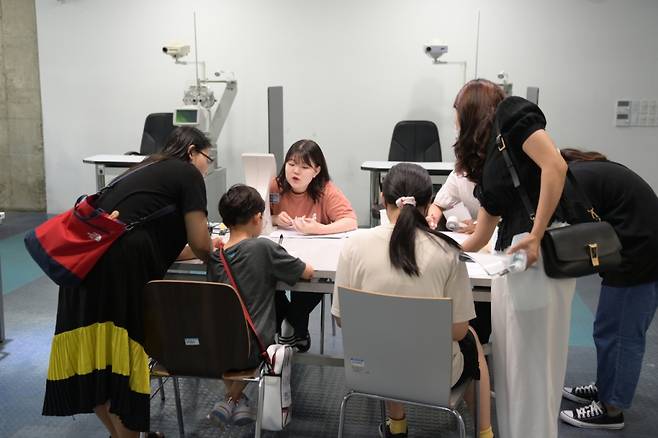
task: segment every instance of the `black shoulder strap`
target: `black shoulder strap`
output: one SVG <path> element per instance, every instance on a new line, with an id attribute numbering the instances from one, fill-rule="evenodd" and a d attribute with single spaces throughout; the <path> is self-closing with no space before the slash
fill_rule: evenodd
<path id="1" fill-rule="evenodd" d="M 138 163 L 136 167 L 129 169 L 122 174 L 116 177 L 107 185 L 99 190 L 98 195 L 105 192 L 116 185 L 116 184 L 124 179 L 128 176 L 132 175 L 153 164 L 159 161 L 152 161 L 140 166 L 141 163 Z"/>
<path id="2" fill-rule="evenodd" d="M 169 204 L 153 213 L 138 219 L 126 225 L 126 230 L 130 230 L 137 226 L 164 216 L 174 212 L 177 208 L 175 204 Z M 97 194 L 99 196 L 115 186 L 119 182 L 129 176 L 157 162 L 158 161 L 152 161 L 127 171 L 123 174 L 115 178 L 107 185 L 100 190 Z"/>
<path id="3" fill-rule="evenodd" d="M 135 227 L 150 221 L 157 219 L 166 215 L 172 213 L 177 210 L 176 204 L 170 204 L 148 215 L 137 220 L 132 222 L 126 226 L 126 230 L 130 230 Z"/>
<path id="4" fill-rule="evenodd" d="M 532 222 L 534 222 L 535 218 L 535 210 L 525 190 L 521 185 L 518 174 L 510 155 L 503 136 L 499 129 L 497 121 L 494 122 L 497 134 L 496 139 L 496 147 L 502 155 L 505 161 L 508 170 L 512 179 L 513 185 L 517 191 Z M 590 215 L 594 221 L 600 221 L 601 219 L 595 211 L 589 199 L 578 183 L 575 177 L 569 168 L 567 170 L 567 178 L 583 200 L 585 204 L 586 210 Z"/>

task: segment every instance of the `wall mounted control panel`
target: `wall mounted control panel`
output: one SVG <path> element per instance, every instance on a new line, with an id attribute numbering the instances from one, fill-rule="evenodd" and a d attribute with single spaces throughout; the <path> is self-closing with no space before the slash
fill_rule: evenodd
<path id="1" fill-rule="evenodd" d="M 619 127 L 658 127 L 658 101 L 646 99 L 636 100 L 617 100 L 615 110 L 615 125 Z"/>

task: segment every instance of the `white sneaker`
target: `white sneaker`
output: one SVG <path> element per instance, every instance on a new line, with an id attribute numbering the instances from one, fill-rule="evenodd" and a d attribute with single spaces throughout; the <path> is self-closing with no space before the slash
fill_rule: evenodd
<path id="1" fill-rule="evenodd" d="M 255 421 L 256 416 L 254 411 L 250 404 L 249 400 L 245 394 L 243 394 L 236 404 L 232 414 L 232 420 L 235 425 L 241 426 L 249 424 Z"/>
<path id="2" fill-rule="evenodd" d="M 233 413 L 236 407 L 236 403 L 232 399 L 227 396 L 225 399 L 215 404 L 210 412 L 207 416 L 207 418 L 217 425 L 230 424 Z"/>

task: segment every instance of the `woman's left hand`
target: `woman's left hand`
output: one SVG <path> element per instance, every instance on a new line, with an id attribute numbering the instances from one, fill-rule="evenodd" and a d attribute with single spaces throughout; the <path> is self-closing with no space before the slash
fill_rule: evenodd
<path id="1" fill-rule="evenodd" d="M 537 261 L 539 253 L 540 244 L 540 240 L 536 236 L 532 234 L 527 234 L 521 241 L 516 244 L 512 246 L 507 250 L 507 254 L 511 254 L 516 252 L 520 250 L 524 250 L 527 255 L 527 261 L 526 266 L 529 267 Z"/>
<path id="2" fill-rule="evenodd" d="M 297 231 L 304 234 L 320 234 L 321 232 L 322 224 L 318 222 L 314 216 L 310 218 L 304 216 L 300 217 L 296 217 L 292 222 L 293 228 Z"/>

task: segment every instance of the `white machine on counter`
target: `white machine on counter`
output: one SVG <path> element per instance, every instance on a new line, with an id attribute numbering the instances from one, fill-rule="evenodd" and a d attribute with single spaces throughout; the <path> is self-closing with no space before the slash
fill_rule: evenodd
<path id="1" fill-rule="evenodd" d="M 243 153 L 242 156 L 245 178 L 245 184 L 254 188 L 257 190 L 265 202 L 265 209 L 263 213 L 263 226 L 262 235 L 269 235 L 273 230 L 270 208 L 270 199 L 269 186 L 271 181 L 276 174 L 276 168 L 275 157 L 273 154 L 255 153 Z"/>
<path id="2" fill-rule="evenodd" d="M 205 61 L 198 61 L 198 54 L 196 40 L 196 13 L 194 19 L 195 61 L 181 61 L 190 51 L 190 46 L 176 43 L 164 45 L 162 51 L 173 58 L 176 64 L 183 65 L 193 64 L 195 68 L 195 85 L 191 85 L 184 93 L 183 101 L 185 105 L 174 109 L 173 122 L 174 126 L 193 126 L 205 133 L 211 141 L 213 147 L 211 152 L 216 162 L 210 169 L 205 179 L 208 204 L 208 220 L 213 221 L 220 221 L 219 214 L 217 210 L 217 203 L 220 197 L 226 190 L 226 168 L 219 166 L 220 162 L 217 142 L 220 134 L 237 93 L 237 81 L 232 72 L 219 71 L 214 73 L 214 79 L 207 79 Z M 219 102 L 215 99 L 214 92 L 207 86 L 211 84 L 226 84 Z"/>

